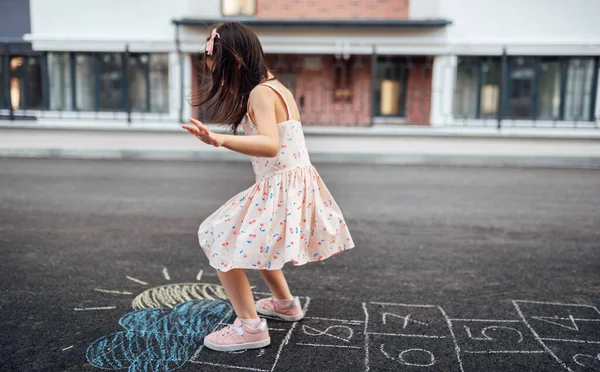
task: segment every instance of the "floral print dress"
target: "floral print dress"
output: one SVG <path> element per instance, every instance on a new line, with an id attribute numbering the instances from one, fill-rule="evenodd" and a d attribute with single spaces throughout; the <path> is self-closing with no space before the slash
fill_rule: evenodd
<path id="1" fill-rule="evenodd" d="M 238 268 L 279 270 L 288 262 L 298 265 L 321 260 L 354 247 L 353 241 L 340 209 L 310 161 L 300 121 L 292 119 L 290 108 L 280 91 L 272 85 L 264 84 L 272 89 L 282 98 L 288 112 L 288 120 L 278 124 L 281 151 L 273 158 L 255 157 L 251 159 L 257 182 L 246 190 L 236 195 L 206 219 L 200 226 L 198 231 L 199 243 L 207 256 L 212 267 L 222 271 Z M 256 135 L 259 131 L 251 121 L 247 120 L 243 125 L 246 135 Z"/>

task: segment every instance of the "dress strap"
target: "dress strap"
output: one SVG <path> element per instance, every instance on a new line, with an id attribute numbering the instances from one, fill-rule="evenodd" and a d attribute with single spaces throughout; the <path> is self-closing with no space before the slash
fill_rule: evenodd
<path id="1" fill-rule="evenodd" d="M 290 107 L 287 101 L 280 90 L 276 87 L 268 83 L 264 83 L 260 85 L 262 85 L 267 86 L 275 91 L 281 98 L 282 99 L 287 111 L 288 120 L 292 120 L 292 114 L 290 108 Z"/>

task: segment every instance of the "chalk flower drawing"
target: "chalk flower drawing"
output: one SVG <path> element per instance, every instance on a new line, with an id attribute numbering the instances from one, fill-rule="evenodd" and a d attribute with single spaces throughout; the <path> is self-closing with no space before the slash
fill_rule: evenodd
<path id="1" fill-rule="evenodd" d="M 147 289 L 135 297 L 132 302 L 133 311 L 120 318 L 119 324 L 124 330 L 100 338 L 87 347 L 86 358 L 89 364 L 98 368 L 112 370 L 127 369 L 131 372 L 162 371 L 166 372 L 181 368 L 202 346 L 204 337 L 232 317 L 233 311 L 231 305 L 223 300 L 227 300 L 224 288 L 219 285 L 200 283 L 175 283 Z M 132 292 L 102 289 L 94 289 L 98 292 L 119 295 L 133 295 Z M 92 310 L 114 310 L 117 306 L 105 306 L 101 307 L 75 308 L 75 311 Z M 129 280 L 148 287 L 147 282 L 129 276 L 125 276 Z M 166 280 L 171 280 L 167 270 L 163 268 L 163 275 Z M 202 269 L 195 278 L 200 281 Z"/>
<path id="2" fill-rule="evenodd" d="M 119 323 L 125 330 L 105 336 L 97 340 L 87 348 L 86 355 L 87 361 L 93 366 L 104 369 L 115 370 L 127 368 L 131 372 L 160 371 L 171 371 L 179 368 L 184 365 L 197 350 L 202 346 L 203 338 L 222 322 L 228 321 L 233 312 L 231 306 L 226 302 L 219 300 L 195 300 L 176 305 L 173 309 L 146 309 L 131 312 L 120 318 Z"/>

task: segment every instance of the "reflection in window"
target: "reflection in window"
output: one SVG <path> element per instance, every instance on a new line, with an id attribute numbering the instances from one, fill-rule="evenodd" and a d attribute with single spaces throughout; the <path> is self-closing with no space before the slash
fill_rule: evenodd
<path id="1" fill-rule="evenodd" d="M 482 76 L 480 106 L 480 116 L 483 118 L 492 118 L 497 117 L 500 95 L 501 69 L 501 63 L 499 58 L 487 58 L 482 60 L 481 71 Z"/>
<path id="2" fill-rule="evenodd" d="M 515 119 L 528 119 L 533 118 L 533 102 L 535 71 L 535 62 L 533 58 L 517 58 L 511 61 L 509 78 L 508 111 L 508 117 Z"/>
<path id="3" fill-rule="evenodd" d="M 561 66 L 559 60 L 543 60 L 540 62 L 539 73 L 538 108 L 538 114 L 539 118 L 548 119 L 557 119 L 560 117 L 561 91 Z"/>
<path id="4" fill-rule="evenodd" d="M 93 59 L 91 54 L 80 54 L 75 57 L 76 79 L 75 89 L 76 95 L 76 109 L 84 111 L 91 111 L 95 110 L 95 99 L 94 88 L 95 84 L 94 79 L 94 72 Z"/>
<path id="5" fill-rule="evenodd" d="M 149 80 L 150 88 L 150 110 L 153 112 L 168 112 L 169 108 L 169 95 L 170 91 L 169 82 L 169 58 L 168 54 L 150 54 L 150 75 Z"/>
<path id="6" fill-rule="evenodd" d="M 24 100 L 25 88 L 23 83 L 25 76 L 24 57 L 12 57 L 9 62 L 10 70 L 9 74 L 10 100 L 10 105 L 12 109 L 21 109 L 24 105 Z"/>
<path id="7" fill-rule="evenodd" d="M 222 0 L 222 12 L 224 16 L 241 16 L 239 15 L 251 16 L 256 15 L 256 0 Z"/>
<path id="8" fill-rule="evenodd" d="M 404 116 L 404 109 L 406 74 L 406 64 L 404 59 L 399 57 L 378 57 L 375 74 L 375 116 L 382 116 L 400 117 Z"/>
<path id="9" fill-rule="evenodd" d="M 454 112 L 456 117 L 469 118 L 476 117 L 477 113 L 478 78 L 479 74 L 479 63 L 477 58 L 467 57 L 459 57 L 457 65 L 457 76 L 455 89 Z"/>
<path id="10" fill-rule="evenodd" d="M 121 54 L 111 53 L 97 55 L 98 71 L 98 103 L 99 101 L 98 110 L 104 110 L 119 111 L 123 109 L 122 92 L 121 86 L 122 80 Z"/>
<path id="11" fill-rule="evenodd" d="M 68 53 L 50 53 L 48 56 L 48 64 L 50 103 L 50 110 L 72 110 L 72 87 L 70 69 L 70 57 Z"/>
<path id="12" fill-rule="evenodd" d="M 588 59 L 571 59 L 568 64 L 567 81 L 565 96 L 565 111 L 564 115 L 566 120 L 591 120 L 592 91 L 594 86 L 594 60 L 590 58 Z"/>
<path id="13" fill-rule="evenodd" d="M 10 106 L 14 109 L 43 109 L 42 77 L 41 56 L 12 56 L 9 61 L 9 88 Z"/>

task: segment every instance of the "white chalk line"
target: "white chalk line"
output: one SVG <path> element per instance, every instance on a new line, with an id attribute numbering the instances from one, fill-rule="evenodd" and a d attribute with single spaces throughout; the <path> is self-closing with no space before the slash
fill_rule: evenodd
<path id="1" fill-rule="evenodd" d="M 74 347 L 74 345 L 71 345 L 71 346 L 63 348 L 62 351 L 65 351 L 70 349 Z"/>
<path id="2" fill-rule="evenodd" d="M 375 302 L 369 302 L 369 304 L 379 305 L 388 306 L 399 306 L 410 307 L 429 308 L 435 308 L 439 306 L 434 305 L 421 305 L 411 304 L 395 303 Z"/>
<path id="3" fill-rule="evenodd" d="M 133 293 L 132 292 L 122 291 L 113 290 L 97 289 L 96 287 L 95 291 L 105 293 L 116 294 L 129 295 L 133 295 Z"/>
<path id="4" fill-rule="evenodd" d="M 500 329 L 509 330 L 517 332 L 519 335 L 519 341 L 516 342 L 518 343 L 522 343 L 524 338 L 522 333 L 518 330 L 514 328 L 502 326 L 488 326 L 481 330 L 481 334 L 485 337 L 473 337 L 471 330 L 468 326 L 464 325 L 463 326 L 469 338 L 476 340 L 483 341 L 481 340 L 491 341 L 495 340 L 487 334 L 486 331 L 492 329 L 490 330 Z"/>
<path id="5" fill-rule="evenodd" d="M 540 338 L 540 340 L 545 341 L 567 342 L 572 343 L 579 343 L 596 344 L 600 344 L 600 341 L 577 340 L 569 339 L 565 339 L 547 338 Z"/>
<path id="6" fill-rule="evenodd" d="M 545 351 L 551 355 L 560 365 L 568 371 L 573 372 L 570 368 L 551 351 L 545 344 L 537 333 L 533 328 L 527 321 L 518 304 L 517 303 L 518 301 L 513 300 L 512 302 L 517 312 L 522 319 L 525 324 L 530 330 L 535 338 Z M 519 301 L 521 302 L 526 302 L 528 301 Z"/>
<path id="7" fill-rule="evenodd" d="M 297 325 L 299 321 L 295 321 L 290 328 L 284 339 L 280 345 L 280 346 L 276 354 L 274 362 L 270 371 L 272 372 L 275 368 L 279 360 L 282 351 L 284 346 L 288 344 L 294 329 Z M 305 314 L 307 310 L 310 303 L 310 297 L 305 297 L 305 304 L 303 308 L 303 313 Z"/>
<path id="8" fill-rule="evenodd" d="M 571 314 L 568 318 L 559 318 L 558 316 L 554 317 L 549 317 L 533 316 L 530 318 L 546 322 L 557 326 L 571 330 L 579 331 L 579 328 L 575 320 Z M 556 322 L 560 320 L 569 320 L 571 325 L 560 324 L 562 323 Z"/>
<path id="9" fill-rule="evenodd" d="M 216 363 L 206 362 L 197 362 L 194 364 L 202 364 L 214 366 L 219 367 L 231 368 L 236 369 L 247 370 L 261 372 L 268 372 L 268 370 L 248 367 L 243 367 Z"/>
<path id="10" fill-rule="evenodd" d="M 318 336 L 325 335 L 348 343 L 351 337 L 354 335 L 353 329 L 347 326 L 337 325 L 328 327 L 325 331 L 322 331 L 312 327 L 303 324 L 302 328 L 305 334 L 307 334 L 313 336 Z M 339 328 L 342 327 L 350 332 L 349 338 L 345 338 L 327 333 L 331 329 Z M 317 333 L 310 333 L 306 330 L 309 329 L 316 332 Z"/>
<path id="11" fill-rule="evenodd" d="M 561 306 L 582 307 L 591 308 L 593 309 L 600 314 L 600 312 L 597 307 L 591 305 L 577 304 L 569 304 L 554 302 L 533 301 L 527 300 L 512 300 L 513 302 L 528 303 L 538 304 L 551 305 Z"/>
<path id="12" fill-rule="evenodd" d="M 163 275 L 166 280 L 171 280 L 170 275 L 169 275 L 167 267 L 163 267 L 162 271 Z"/>
<path id="13" fill-rule="evenodd" d="M 600 361 L 600 353 L 598 353 L 597 356 L 594 357 L 593 355 L 585 354 L 577 354 L 573 356 L 573 361 L 574 359 L 575 363 L 583 367 L 588 367 L 588 365 L 582 364 L 578 361 L 579 357 L 587 357 L 593 359 L 591 360 L 596 360 Z"/>
<path id="14" fill-rule="evenodd" d="M 271 293 L 263 292 L 254 292 L 253 290 L 253 294 L 257 294 L 261 295 L 272 296 L 272 294 Z"/>
<path id="15" fill-rule="evenodd" d="M 365 372 L 367 372 L 370 370 L 369 361 L 369 335 L 367 331 L 368 327 L 368 322 L 369 318 L 367 308 L 367 304 L 363 302 L 362 305 L 364 311 L 365 317 L 364 327 L 365 343 Z"/>
<path id="16" fill-rule="evenodd" d="M 436 363 L 434 354 L 428 350 L 415 348 L 413 349 L 408 349 L 401 352 L 398 357 L 400 359 L 396 359 L 392 357 L 386 352 L 384 348 L 384 344 L 381 344 L 380 349 L 381 353 L 387 358 L 394 361 L 399 362 L 403 364 L 408 366 L 427 367 L 433 366 Z M 403 353 L 404 354 L 411 351 L 422 351 L 428 353 L 430 357 L 430 362 L 427 364 L 419 364 L 407 362 L 403 357 Z"/>
<path id="17" fill-rule="evenodd" d="M 363 322 L 365 321 L 357 320 L 353 320 L 337 319 L 331 318 L 311 317 L 304 317 L 304 319 L 324 320 L 327 321 L 336 321 L 344 323 L 354 324 L 356 325 L 365 323 Z"/>
<path id="18" fill-rule="evenodd" d="M 462 351 L 463 353 L 474 354 L 545 354 L 546 352 L 542 350 L 540 351 L 533 351 L 503 350 L 490 350 L 486 351 Z"/>
<path id="19" fill-rule="evenodd" d="M 522 321 L 520 320 L 503 320 L 483 319 L 466 319 L 450 318 L 452 319 L 448 319 L 452 322 L 462 322 L 460 321 L 469 322 L 495 322 L 500 323 L 504 322 L 509 323 L 519 323 Z"/>
<path id="20" fill-rule="evenodd" d="M 297 343 L 295 344 L 297 345 L 306 346 L 325 347 L 341 348 L 354 349 L 363 349 L 363 347 L 354 346 L 342 345 L 335 345 L 317 344 Z"/>
<path id="21" fill-rule="evenodd" d="M 201 280 L 203 274 L 203 270 L 202 269 L 200 270 L 199 271 L 196 277 L 196 280 L 199 281 Z"/>
<path id="22" fill-rule="evenodd" d="M 103 307 L 98 307 L 80 308 L 74 308 L 75 311 L 86 311 L 105 310 L 112 310 L 116 309 L 116 306 L 107 306 Z"/>
<path id="23" fill-rule="evenodd" d="M 382 314 L 382 321 L 385 326 L 386 322 L 386 316 L 391 316 L 401 318 L 404 320 L 403 329 L 407 327 L 409 322 L 412 322 L 428 326 L 429 325 L 428 323 L 416 320 L 410 319 L 411 313 L 406 316 L 404 316 L 386 312 Z"/>
<path id="24" fill-rule="evenodd" d="M 445 336 L 425 335 L 410 334 L 392 333 L 372 332 L 366 332 L 366 334 L 373 335 L 391 336 L 404 337 L 428 338 L 437 339 L 444 339 L 447 337 Z"/>
<path id="25" fill-rule="evenodd" d="M 455 346 L 455 350 L 459 364 L 460 370 L 462 372 L 464 372 L 464 369 L 463 364 L 461 358 L 461 351 L 455 336 L 453 328 L 452 323 L 450 319 L 442 307 L 438 306 L 439 311 L 440 311 L 445 319 L 452 339 Z"/>
<path id="26" fill-rule="evenodd" d="M 145 282 L 140 280 L 127 275 L 126 274 L 126 278 L 139 284 L 144 285 L 149 285 L 149 284 Z"/>

